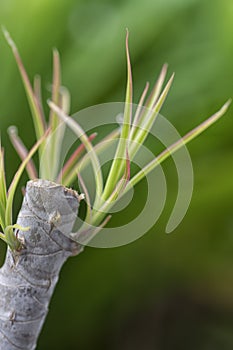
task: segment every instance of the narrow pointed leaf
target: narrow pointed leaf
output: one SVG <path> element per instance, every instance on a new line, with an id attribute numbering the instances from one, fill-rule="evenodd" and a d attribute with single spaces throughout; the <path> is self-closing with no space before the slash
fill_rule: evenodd
<path id="1" fill-rule="evenodd" d="M 126 45 L 127 67 L 127 83 L 125 105 L 124 116 L 119 143 L 118 144 L 115 156 L 113 160 L 112 164 L 106 183 L 103 195 L 103 199 L 107 199 L 112 192 L 116 185 L 124 170 L 126 147 L 127 149 L 130 132 L 131 123 L 132 115 L 132 97 L 133 93 L 132 82 L 132 72 L 130 58 L 128 40 L 129 34 L 127 30 L 126 39 Z"/>
<path id="2" fill-rule="evenodd" d="M 42 99 L 41 88 L 41 77 L 38 75 L 37 74 L 34 78 L 34 94 L 37 101 L 38 108 L 40 109 L 40 114 L 41 114 L 44 126 L 44 128 L 46 128 L 45 115 L 43 107 Z"/>
<path id="3" fill-rule="evenodd" d="M 3 205 L 5 205 L 6 201 L 6 183 L 5 174 L 4 157 L 4 152 L 1 146 L 1 140 L 0 143 L 0 200 Z"/>
<path id="4" fill-rule="evenodd" d="M 126 163 L 125 170 L 124 174 L 117 184 L 113 192 L 108 200 L 109 202 L 114 201 L 118 198 L 120 197 L 120 196 L 124 191 L 124 190 L 130 179 L 130 161 L 129 157 L 128 150 L 126 150 Z"/>
<path id="5" fill-rule="evenodd" d="M 5 225 L 5 218 L 6 200 L 7 193 L 6 188 L 5 172 L 4 161 L 4 153 L 2 148 L 1 147 L 1 140 L 0 142 L 0 228 L 1 226 L 4 231 Z"/>
<path id="6" fill-rule="evenodd" d="M 82 144 L 78 146 L 78 147 L 73 153 L 67 161 L 61 170 L 61 171 L 59 174 L 57 181 L 60 182 L 63 180 L 65 184 L 66 181 L 66 178 L 69 174 L 74 169 L 76 164 L 83 154 L 85 150 L 85 148 L 84 144 Z M 90 142 L 97 136 L 97 133 L 92 133 L 88 138 Z"/>
<path id="7" fill-rule="evenodd" d="M 158 99 L 162 89 L 162 87 L 164 83 L 167 72 L 168 65 L 166 64 L 164 64 L 161 71 L 159 76 L 151 93 L 145 105 L 148 109 L 152 109 L 155 105 Z"/>
<path id="8" fill-rule="evenodd" d="M 3 27 L 3 32 L 8 43 L 11 48 L 18 66 L 25 89 L 28 100 L 29 105 L 31 110 L 37 138 L 38 140 L 44 134 L 45 128 L 45 122 L 42 115 L 36 98 L 32 87 L 25 69 L 17 48 L 15 44 L 7 30 Z"/>
<path id="9" fill-rule="evenodd" d="M 65 129 L 65 125 L 63 121 L 59 118 L 54 110 L 50 108 L 49 125 L 51 129 L 51 134 L 50 138 L 49 143 L 46 144 L 46 150 L 45 157 L 46 157 L 45 161 L 49 166 L 49 167 L 42 169 L 42 175 L 45 177 L 50 179 L 54 181 L 58 175 L 59 167 L 59 161 L 62 143 L 63 138 Z M 52 95 L 52 102 L 62 108 L 61 103 L 60 87 L 61 85 L 61 76 L 60 59 L 58 51 L 54 48 L 53 55 L 53 72 Z"/>
<path id="10" fill-rule="evenodd" d="M 71 99 L 69 91 L 66 87 L 62 86 L 60 88 L 60 105 L 62 110 L 67 114 L 71 113 L 70 112 L 70 101 Z"/>
<path id="11" fill-rule="evenodd" d="M 149 84 L 147 83 L 146 87 L 139 102 L 139 104 L 135 115 L 132 129 L 130 135 L 130 140 L 134 139 L 136 126 L 138 125 L 139 126 L 140 121 L 145 116 L 148 108 L 149 110 L 154 108 L 161 92 L 164 81 L 166 76 L 168 64 L 164 64 L 161 71 L 159 76 L 151 93 L 147 101 L 146 102 L 145 106 L 147 109 L 142 109 L 142 105 L 143 105 L 146 94 L 148 90 Z"/>
<path id="12" fill-rule="evenodd" d="M 71 170 L 63 180 L 63 184 L 66 186 L 70 186 L 72 182 L 73 182 L 75 178 L 77 173 L 80 169 L 84 170 L 91 162 L 91 160 L 89 154 L 85 154 L 77 163 Z M 110 145 L 111 142 L 115 142 L 115 139 L 119 137 L 120 133 L 120 129 L 116 129 L 109 134 L 107 136 L 94 146 L 93 145 L 94 152 L 98 155 L 102 154 Z"/>
<path id="13" fill-rule="evenodd" d="M 130 139 L 133 139 L 134 134 L 136 129 L 136 127 L 139 123 L 140 117 L 141 117 L 141 113 L 145 98 L 149 88 L 149 82 L 147 82 L 140 99 L 138 104 L 136 112 L 134 118 L 132 127 L 130 131 Z"/>
<path id="14" fill-rule="evenodd" d="M 12 126 L 8 128 L 8 133 L 11 141 L 21 160 L 23 161 L 28 155 L 28 151 L 27 149 L 18 135 L 17 130 L 18 129 L 14 126 Z M 38 178 L 37 170 L 36 169 L 34 163 L 32 159 L 30 159 L 27 164 L 26 167 L 27 172 L 30 179 L 34 179 Z"/>
<path id="15" fill-rule="evenodd" d="M 57 50 L 54 50 L 53 53 L 53 75 L 52 94 L 52 101 L 57 105 L 59 105 L 60 99 L 60 87 L 61 83 L 60 68 L 60 59 L 59 54 Z M 50 125 L 52 132 L 56 129 L 60 121 L 55 112 L 51 108 L 50 113 L 50 118 L 49 116 Z"/>
<path id="16" fill-rule="evenodd" d="M 114 205 L 116 200 L 123 194 L 126 187 L 129 182 L 130 178 L 130 161 L 128 151 L 126 151 L 126 161 L 125 172 L 121 179 L 118 182 L 115 187 L 115 188 L 111 194 L 106 201 L 103 202 L 103 203 L 98 210 L 94 212 L 94 215 L 92 215 L 92 225 L 93 225 L 97 226 L 102 219 L 105 215 L 105 213 L 109 212 L 110 210 Z"/>
<path id="17" fill-rule="evenodd" d="M 165 100 L 171 87 L 174 77 L 174 73 L 173 73 L 160 96 L 153 109 L 154 110 L 148 110 L 148 112 L 143 117 L 138 126 L 139 126 L 135 134 L 134 135 L 133 141 L 130 145 L 129 152 L 131 160 L 134 158 L 137 152 L 140 147 L 144 142 L 147 137 L 149 132 L 155 121 L 157 116 L 160 111 Z"/>
<path id="18" fill-rule="evenodd" d="M 29 161 L 38 149 L 47 136 L 50 131 L 49 128 L 46 133 L 40 138 L 32 148 L 25 159 L 23 161 L 19 167 L 12 181 L 7 194 L 7 200 L 5 216 L 5 222 L 6 226 L 12 225 L 12 210 L 14 195 L 21 176 L 25 168 Z"/>
<path id="19" fill-rule="evenodd" d="M 198 126 L 189 132 L 184 136 L 176 142 L 170 146 L 162 152 L 152 161 L 140 171 L 130 180 L 129 184 L 130 186 L 134 186 L 140 181 L 151 171 L 155 168 L 171 155 L 199 135 L 213 124 L 220 118 L 225 114 L 232 100 L 228 100 L 221 108 L 221 109 Z M 127 188 L 125 192 L 125 194 L 130 187 Z"/>
<path id="20" fill-rule="evenodd" d="M 101 197 L 103 186 L 103 182 L 101 169 L 99 161 L 97 156 L 92 145 L 83 129 L 81 127 L 77 122 L 70 117 L 65 114 L 62 110 L 51 101 L 48 101 L 49 107 L 54 110 L 57 114 L 59 118 L 65 122 L 75 133 L 80 140 L 84 145 L 86 149 L 89 154 L 93 168 L 96 184 L 96 191 L 99 197 L 100 195 Z"/>

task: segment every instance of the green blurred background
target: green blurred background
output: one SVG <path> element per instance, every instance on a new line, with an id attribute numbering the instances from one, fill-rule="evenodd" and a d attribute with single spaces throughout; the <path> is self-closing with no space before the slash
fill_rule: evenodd
<path id="1" fill-rule="evenodd" d="M 168 198 L 165 210 L 158 223 L 141 239 L 127 246 L 108 250 L 88 248 L 80 256 L 70 260 L 63 268 L 46 323 L 39 340 L 38 349 L 57 349 L 160 350 L 233 349 L 233 188 L 232 184 L 233 166 L 233 132 L 232 107 L 225 117 L 189 146 L 195 174 L 195 184 L 192 202 L 185 218 L 179 227 L 170 235 L 165 235 L 165 227 L 177 192 L 177 180 L 173 163 L 169 159 L 164 165 L 168 183 Z M 52 72 L 52 48 L 57 47 L 61 55 L 63 74 L 63 83 L 70 89 L 72 96 L 72 112 L 97 103 L 123 101 L 125 92 L 126 74 L 125 50 L 124 45 L 126 26 L 130 32 L 130 48 L 133 68 L 136 103 L 147 79 L 153 83 L 163 63 L 169 62 L 169 73 L 176 71 L 176 78 L 163 112 L 182 135 L 219 108 L 233 93 L 233 2 L 229 0 L 129 0 L 123 1 L 91 0 L 36 0 L 30 1 L 0 0 L 0 23 L 7 27 L 18 46 L 30 77 L 39 72 L 43 79 L 43 97 L 48 98 Z M 29 111 L 21 81 L 11 51 L 0 33 L 0 114 L 1 136 L 6 152 L 8 180 L 12 177 L 19 161 L 8 140 L 6 131 L 9 124 L 16 124 L 26 144 L 30 146 L 35 140 Z M 1 261 L 6 247 L 1 243 Z M 144 184 L 139 184 L 137 193 L 144 190 Z M 137 196 L 134 206 L 139 204 L 141 196 Z M 20 205 L 20 196 L 15 211 Z"/>

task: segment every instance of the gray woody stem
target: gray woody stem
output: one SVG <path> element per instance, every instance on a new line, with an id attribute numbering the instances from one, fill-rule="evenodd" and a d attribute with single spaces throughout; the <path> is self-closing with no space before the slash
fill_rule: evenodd
<path id="1" fill-rule="evenodd" d="M 36 180 L 28 182 L 24 199 L 20 213 L 19 212 L 17 223 L 23 227 L 31 227 L 27 232 L 18 231 L 18 237 L 22 243 L 22 248 L 19 252 L 15 253 L 8 249 L 6 259 L 4 264 L 0 271 L 0 350 L 13 350 L 17 349 L 28 350 L 35 350 L 38 337 L 46 317 L 48 310 L 48 306 L 55 286 L 58 280 L 60 270 L 67 258 L 82 251 L 82 247 L 69 239 L 69 235 L 72 229 L 78 211 L 79 203 L 77 193 L 62 186 L 45 180 Z"/>

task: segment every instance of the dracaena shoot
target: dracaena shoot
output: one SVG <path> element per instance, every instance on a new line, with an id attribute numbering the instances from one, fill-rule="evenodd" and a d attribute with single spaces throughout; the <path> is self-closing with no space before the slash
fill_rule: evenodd
<path id="1" fill-rule="evenodd" d="M 34 124 L 37 142 L 29 152 L 20 138 L 15 127 L 9 129 L 10 138 L 22 162 L 8 190 L 6 186 L 4 163 L 4 151 L 0 146 L 0 225 L 2 229 L 0 236 L 13 250 L 17 250 L 21 243 L 17 239 L 15 231 L 20 228 L 12 223 L 12 205 L 16 188 L 22 173 L 25 168 L 30 179 L 38 177 L 38 172 L 32 160 L 32 156 L 38 150 L 39 158 L 41 158 L 46 142 L 46 137 L 50 137 L 49 146 L 43 159 L 44 166 L 40 167 L 40 176 L 44 179 L 49 179 L 69 187 L 78 176 L 81 189 L 85 193 L 87 209 L 83 225 L 79 230 L 79 235 L 84 234 L 88 231 L 89 238 L 97 234 L 110 220 L 111 216 L 106 214 L 116 202 L 120 198 L 147 175 L 151 171 L 172 154 L 196 137 L 225 114 L 231 101 L 229 100 L 222 106 L 220 110 L 166 149 L 132 177 L 130 171 L 130 164 L 145 141 L 163 105 L 171 87 L 174 77 L 173 73 L 163 89 L 167 71 L 167 64 L 163 66 L 157 81 L 148 98 L 146 99 L 150 83 L 147 83 L 141 97 L 135 115 L 132 111 L 133 95 L 133 88 L 132 75 L 128 42 L 128 30 L 126 37 L 127 81 L 124 113 L 120 128 L 116 129 L 99 142 L 92 144 L 97 134 L 87 135 L 80 125 L 69 115 L 69 103 L 70 97 L 68 91 L 61 84 L 61 72 L 59 55 L 56 49 L 53 53 L 53 73 L 52 96 L 48 103 L 50 111 L 47 123 L 45 118 L 41 98 L 41 84 L 40 79 L 37 75 L 34 80 L 34 86 L 32 86 L 17 48 L 8 32 L 3 28 L 6 39 L 12 50 L 24 85 Z M 77 136 L 81 144 L 73 153 L 62 168 L 58 167 L 65 127 L 71 128 Z M 105 183 L 104 183 L 99 160 L 99 156 L 109 147 L 107 141 L 117 141 L 118 145 Z M 95 176 L 96 197 L 92 208 L 88 191 L 84 180 L 80 174 L 80 169 L 88 165 L 92 165 Z"/>

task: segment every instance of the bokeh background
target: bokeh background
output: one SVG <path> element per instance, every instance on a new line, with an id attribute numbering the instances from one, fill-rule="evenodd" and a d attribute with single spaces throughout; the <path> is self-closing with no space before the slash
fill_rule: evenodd
<path id="1" fill-rule="evenodd" d="M 177 192 L 177 180 L 174 165 L 170 159 L 164 165 L 168 183 L 168 198 L 165 210 L 158 223 L 141 239 L 127 246 L 108 250 L 87 248 L 84 253 L 68 262 L 62 270 L 61 277 L 51 304 L 51 309 L 38 343 L 38 349 L 61 349 L 155 350 L 204 350 L 233 349 L 233 193 L 233 112 L 231 107 L 225 117 L 189 146 L 195 174 L 195 184 L 192 202 L 185 218 L 179 227 L 170 235 L 165 235 L 165 227 Z M 57 47 L 61 55 L 64 85 L 68 87 L 72 95 L 72 112 L 97 103 L 123 101 L 125 92 L 126 66 L 124 42 L 126 26 L 130 32 L 130 48 L 133 68 L 136 103 L 147 79 L 153 83 L 163 63 L 169 62 L 169 73 L 176 72 L 176 78 L 163 112 L 182 135 L 215 111 L 233 94 L 233 2 L 229 0 L 117 0 L 45 0 L 0 0 L 0 23 L 7 27 L 17 44 L 31 79 L 36 72 L 42 76 L 44 101 L 48 98 L 52 72 L 52 48 Z M 16 124 L 26 144 L 30 146 L 35 139 L 26 98 L 13 56 L 1 33 L 0 36 L 0 114 L 1 136 L 6 152 L 7 176 L 9 182 L 19 161 L 7 137 L 7 126 Z M 20 206 L 21 198 L 19 195 L 15 207 L 15 215 Z M 1 242 L 1 262 L 4 257 L 5 246 Z M 137 193 L 143 192 L 144 184 L 139 184 Z M 136 196 L 135 207 L 140 203 L 140 196 Z"/>

